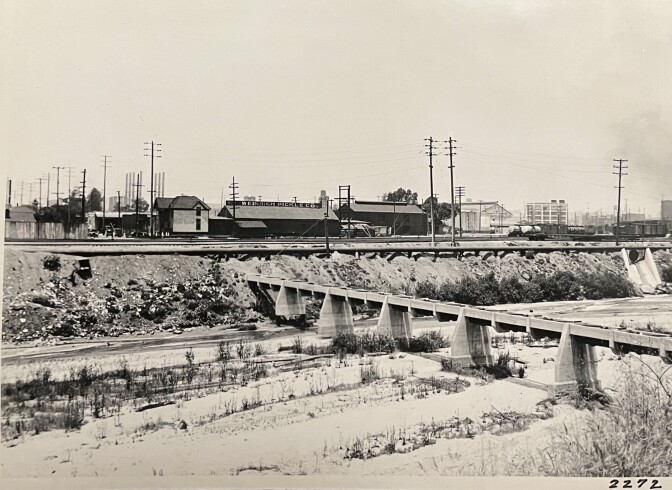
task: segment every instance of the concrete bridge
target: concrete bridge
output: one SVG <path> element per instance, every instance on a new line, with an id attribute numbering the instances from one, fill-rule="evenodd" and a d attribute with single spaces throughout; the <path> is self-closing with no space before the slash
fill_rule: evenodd
<path id="1" fill-rule="evenodd" d="M 318 325 L 318 336 L 328 339 L 340 332 L 352 333 L 354 329 L 352 305 L 362 304 L 381 309 L 376 331 L 391 333 L 396 339 L 413 336 L 413 317 L 432 316 L 441 322 L 457 321 L 451 341 L 451 360 L 458 365 L 493 365 L 494 361 L 491 345 L 490 328 L 494 328 L 497 332 L 514 331 L 526 332 L 533 340 L 545 337 L 559 339 L 559 349 L 555 364 L 555 380 L 550 389 L 551 393 L 576 390 L 580 385 L 600 389 L 600 383 L 597 374 L 597 359 L 594 346 L 610 347 L 618 356 L 631 352 L 643 355 L 660 356 L 667 364 L 672 364 L 672 335 L 633 331 L 579 322 L 557 321 L 542 317 L 496 311 L 465 305 L 349 288 L 343 286 L 311 283 L 264 276 L 249 275 L 246 282 L 260 301 L 272 307 L 275 315 L 281 317 L 306 316 L 304 297 L 311 296 L 323 300 Z"/>

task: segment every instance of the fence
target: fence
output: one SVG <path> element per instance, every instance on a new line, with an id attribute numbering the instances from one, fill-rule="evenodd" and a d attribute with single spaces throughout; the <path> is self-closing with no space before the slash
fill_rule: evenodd
<path id="1" fill-rule="evenodd" d="M 62 223 L 53 223 L 49 222 L 45 223 L 29 222 L 11 222 L 5 221 L 5 239 L 86 239 L 88 235 L 88 227 L 84 224 L 79 224 L 66 226 Z"/>

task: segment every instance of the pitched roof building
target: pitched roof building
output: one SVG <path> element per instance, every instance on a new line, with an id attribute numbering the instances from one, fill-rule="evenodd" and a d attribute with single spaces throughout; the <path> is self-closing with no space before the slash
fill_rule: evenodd
<path id="1" fill-rule="evenodd" d="M 195 235 L 208 233 L 209 217 L 210 207 L 202 200 L 195 196 L 186 196 L 183 195 L 172 198 L 158 197 L 155 199 L 153 208 L 154 214 L 153 218 L 155 231 L 158 236 L 175 235 Z"/>
<path id="2" fill-rule="evenodd" d="M 387 201 L 363 201 L 355 200 L 354 202 L 340 206 L 338 213 L 343 224 L 349 219 L 365 222 L 377 227 L 385 227 L 389 229 L 389 233 L 403 235 L 426 235 L 428 230 L 428 223 L 427 214 L 416 204 L 412 204 Z"/>
<path id="3" fill-rule="evenodd" d="M 298 236 L 317 237 L 324 236 L 324 226 L 323 222 L 325 215 L 324 209 L 320 204 L 312 203 L 279 202 L 261 201 L 235 201 L 235 207 L 233 201 L 227 201 L 225 207 L 220 211 L 219 216 L 234 219 L 236 223 L 236 233 L 241 236 L 252 234 L 252 229 L 257 230 L 253 233 L 258 236 L 262 233 L 267 236 Z M 340 232 L 337 217 L 333 210 L 329 210 L 327 221 L 328 232 L 330 236 L 338 236 Z M 249 222 L 243 225 L 242 222 Z"/>
<path id="4" fill-rule="evenodd" d="M 36 222 L 35 211 L 33 207 L 29 206 L 15 206 L 13 207 L 6 205 L 5 212 L 5 220 L 9 222 Z"/>

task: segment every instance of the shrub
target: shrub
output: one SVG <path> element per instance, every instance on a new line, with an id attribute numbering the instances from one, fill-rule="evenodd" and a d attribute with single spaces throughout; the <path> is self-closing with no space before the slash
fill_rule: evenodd
<path id="1" fill-rule="evenodd" d="M 520 303 L 528 301 L 528 289 L 525 284 L 513 276 L 507 276 L 501 279 L 499 286 L 500 298 L 499 303 Z"/>
<path id="2" fill-rule="evenodd" d="M 624 276 L 611 273 L 584 273 L 579 277 L 585 298 L 590 299 L 617 298 L 621 298 L 634 295 L 634 287 L 630 281 Z"/>
<path id="3" fill-rule="evenodd" d="M 668 267 L 666 267 L 662 269 L 661 278 L 664 282 L 672 283 L 672 266 Z"/>
<path id="4" fill-rule="evenodd" d="M 303 353 L 303 343 L 301 337 L 298 336 L 293 339 L 293 342 L 291 348 L 292 353 L 299 354 Z"/>
<path id="5" fill-rule="evenodd" d="M 396 343 L 394 337 L 390 334 L 379 334 L 375 332 L 366 332 L 360 335 L 349 333 L 337 333 L 331 343 L 331 350 L 334 352 L 344 352 L 348 354 L 357 354 L 361 355 L 366 352 L 383 352 L 390 353 L 396 351 Z"/>
<path id="6" fill-rule="evenodd" d="M 547 276 L 543 275 L 538 275 L 533 278 L 531 282 L 538 284 L 541 290 L 544 299 L 548 301 L 552 301 L 575 300 L 581 298 L 581 287 L 575 275 L 568 271 L 558 271 Z"/>
<path id="7" fill-rule="evenodd" d="M 415 288 L 415 296 L 420 298 L 439 299 L 439 292 L 437 288 L 436 284 L 430 281 L 417 282 Z"/>
<path id="8" fill-rule="evenodd" d="M 493 305 L 499 303 L 501 294 L 498 282 L 493 272 L 479 278 L 466 277 L 460 280 L 457 284 L 457 288 L 455 296 L 455 301 L 466 304 L 477 305 Z"/>
<path id="9" fill-rule="evenodd" d="M 449 346 L 449 342 L 437 331 L 431 331 L 422 334 L 419 336 L 410 338 L 408 344 L 407 348 L 401 350 L 407 350 L 411 352 L 434 352 L 438 350 Z"/>
<path id="10" fill-rule="evenodd" d="M 45 269 L 52 271 L 60 271 L 61 267 L 60 257 L 55 255 L 48 255 L 43 258 L 43 265 Z"/>
<path id="11" fill-rule="evenodd" d="M 642 475 L 672 476 L 670 457 L 672 453 L 672 432 L 669 427 L 672 416 L 672 382 L 669 371 L 657 370 L 644 364 L 641 371 L 631 369 L 622 379 L 617 398 L 604 409 L 590 413 L 581 424 L 567 427 L 555 435 L 550 456 L 546 451 L 541 453 L 541 460 L 534 463 L 542 474 L 553 476 L 592 477 L 634 477 Z"/>

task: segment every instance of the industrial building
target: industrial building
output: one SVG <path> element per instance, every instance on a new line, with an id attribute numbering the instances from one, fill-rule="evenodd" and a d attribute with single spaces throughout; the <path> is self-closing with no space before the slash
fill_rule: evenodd
<path id="1" fill-rule="evenodd" d="M 534 224 L 568 224 L 568 206 L 565 200 L 552 200 L 549 202 L 542 202 L 526 203 L 526 216 L 529 223 Z"/>
<path id="2" fill-rule="evenodd" d="M 661 200 L 661 219 L 664 220 L 672 220 L 672 200 Z"/>
<path id="3" fill-rule="evenodd" d="M 223 222 L 217 225 L 221 230 L 229 226 L 233 226 L 233 235 L 237 237 L 288 236 L 321 237 L 325 236 L 325 228 L 323 220 L 325 216 L 324 203 L 254 201 L 226 201 L 226 205 L 219 213 L 219 217 L 231 219 L 234 223 L 230 225 Z M 328 210 L 327 227 L 329 236 L 340 236 L 340 229 L 338 219 L 333 210 Z"/>
<path id="4" fill-rule="evenodd" d="M 210 207 L 202 200 L 195 196 L 185 196 L 183 195 L 172 198 L 158 197 L 154 200 L 153 213 L 154 227 L 156 236 L 204 235 L 208 234 L 209 228 L 209 215 Z"/>
<path id="5" fill-rule="evenodd" d="M 374 227 L 384 227 L 388 229 L 388 234 L 405 235 L 428 235 L 428 215 L 416 204 L 411 204 L 403 202 L 379 201 L 362 201 L 356 200 L 352 203 L 342 205 L 337 212 L 342 224 L 346 224 L 348 219 L 368 223 Z"/>
<path id="6" fill-rule="evenodd" d="M 461 204 L 460 215 L 456 217 L 456 229 L 461 225 L 462 231 L 476 233 L 480 232 L 489 233 L 492 231 L 501 230 L 513 224 L 513 214 L 496 201 L 481 201 L 475 202 L 468 200 Z"/>

